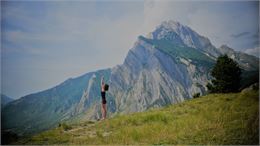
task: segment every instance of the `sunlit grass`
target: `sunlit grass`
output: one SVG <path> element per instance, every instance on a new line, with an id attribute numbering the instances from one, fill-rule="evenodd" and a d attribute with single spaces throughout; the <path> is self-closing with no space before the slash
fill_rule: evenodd
<path id="1" fill-rule="evenodd" d="M 57 128 L 40 134 L 27 139 L 19 141 L 19 144 L 259 144 L 259 106 L 258 91 L 243 91 L 242 93 L 220 94 L 212 94 L 199 98 L 189 100 L 179 104 L 173 105 L 163 108 L 150 110 L 146 112 L 132 114 L 119 116 L 103 121 L 94 123 L 86 121 L 80 124 L 73 125 L 71 130 L 65 131 L 61 128 Z"/>

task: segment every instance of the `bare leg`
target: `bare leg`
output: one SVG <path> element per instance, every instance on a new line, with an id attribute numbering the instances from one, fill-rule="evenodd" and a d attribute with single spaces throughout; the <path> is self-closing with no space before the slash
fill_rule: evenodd
<path id="1" fill-rule="evenodd" d="M 102 104 L 101 109 L 102 115 L 102 119 L 104 119 L 104 106 L 103 105 L 105 104 Z"/>
<path id="2" fill-rule="evenodd" d="M 102 104 L 104 105 L 104 120 L 106 117 L 107 112 L 106 105 L 106 104 Z"/>
<path id="3" fill-rule="evenodd" d="M 106 108 L 106 104 L 102 104 L 102 110 L 101 108 L 102 114 L 102 119 L 105 119 L 106 117 L 106 111 L 107 113 Z"/>

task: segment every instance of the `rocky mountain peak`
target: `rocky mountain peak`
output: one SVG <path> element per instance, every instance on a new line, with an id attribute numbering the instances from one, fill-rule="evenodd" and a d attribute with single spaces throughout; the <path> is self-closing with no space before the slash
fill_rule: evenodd
<path id="1" fill-rule="evenodd" d="M 177 45 L 187 46 L 193 48 L 203 51 L 215 57 L 219 55 L 219 53 L 211 43 L 209 39 L 199 34 L 190 28 L 190 27 L 183 25 L 179 22 L 172 20 L 167 20 L 169 21 L 164 21 L 158 26 L 156 28 L 153 32 L 149 34 L 149 38 L 158 40 L 162 40 L 162 39 L 170 41 Z"/>
<path id="2" fill-rule="evenodd" d="M 162 26 L 169 29 L 175 30 L 179 30 L 184 28 L 185 26 L 180 23 L 177 21 L 171 20 L 167 20 L 169 21 L 164 21 L 161 23 L 161 27 Z"/>
<path id="3" fill-rule="evenodd" d="M 224 44 L 219 47 L 221 48 L 230 50 L 234 50 L 226 44 Z"/>
<path id="4" fill-rule="evenodd" d="M 236 52 L 235 51 L 227 45 L 225 44 L 223 45 L 221 45 L 219 49 L 219 51 L 223 54 L 228 54 Z"/>

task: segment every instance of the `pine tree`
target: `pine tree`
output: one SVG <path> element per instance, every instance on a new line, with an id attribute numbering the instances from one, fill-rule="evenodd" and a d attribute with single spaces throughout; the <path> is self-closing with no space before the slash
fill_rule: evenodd
<path id="1" fill-rule="evenodd" d="M 222 93 L 233 92 L 237 92 L 240 86 L 240 80 L 241 70 L 236 62 L 230 58 L 226 55 L 218 57 L 217 62 L 214 67 L 211 73 L 211 75 L 215 78 L 212 80 L 212 84 L 210 83 L 209 82 L 207 86 L 209 90 L 209 91 L 215 93 Z"/>

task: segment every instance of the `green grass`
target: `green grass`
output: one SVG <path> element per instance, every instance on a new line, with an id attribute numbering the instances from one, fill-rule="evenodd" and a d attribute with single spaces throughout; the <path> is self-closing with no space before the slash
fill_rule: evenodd
<path id="1" fill-rule="evenodd" d="M 86 121 L 80 124 L 71 125 L 72 129 L 66 131 L 59 127 L 34 136 L 33 137 L 20 140 L 17 144 L 219 144 L 224 145 L 231 144 L 235 145 L 244 144 L 259 144 L 259 91 L 247 90 L 240 93 L 222 94 L 212 94 L 198 98 L 186 101 L 182 103 L 158 109 L 154 109 L 144 112 L 118 116 L 99 122 L 92 122 Z"/>

